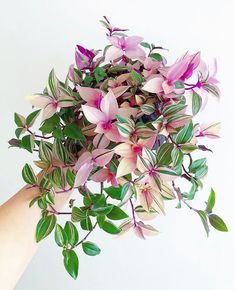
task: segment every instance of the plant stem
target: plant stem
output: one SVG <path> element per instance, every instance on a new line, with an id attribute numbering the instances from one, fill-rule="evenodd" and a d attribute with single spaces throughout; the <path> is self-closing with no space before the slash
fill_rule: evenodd
<path id="1" fill-rule="evenodd" d="M 172 181 L 172 185 L 174 189 L 177 194 L 177 196 L 179 200 L 180 203 L 182 201 L 189 209 L 194 211 L 197 212 L 198 212 L 198 210 L 194 208 L 184 199 L 183 198 L 182 192 L 181 191 L 179 187 L 176 187 L 175 183 L 173 182 L 175 181 Z"/>
<path id="2" fill-rule="evenodd" d="M 96 222 L 90 231 L 85 235 L 83 239 L 78 242 L 73 248 L 81 244 L 86 240 L 96 227 L 98 223 L 99 222 Z"/>
<path id="3" fill-rule="evenodd" d="M 51 209 L 52 210 L 48 210 L 49 213 L 52 213 L 56 215 L 70 215 L 73 213 L 71 212 L 59 212 L 51 205 L 49 205 Z"/>
<path id="4" fill-rule="evenodd" d="M 53 136 L 46 136 L 34 134 L 31 130 L 27 128 L 27 131 L 32 135 L 33 135 L 38 138 L 47 139 L 53 138 Z"/>
<path id="5" fill-rule="evenodd" d="M 134 223 L 135 227 L 137 223 L 136 221 L 135 212 L 134 206 L 132 200 L 133 199 L 129 199 L 131 205 L 132 213 Z"/>

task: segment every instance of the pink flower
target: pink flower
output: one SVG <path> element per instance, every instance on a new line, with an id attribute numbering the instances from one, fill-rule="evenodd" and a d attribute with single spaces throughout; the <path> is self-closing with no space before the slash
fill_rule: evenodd
<path id="1" fill-rule="evenodd" d="M 87 180 L 92 170 L 94 165 L 99 166 L 104 166 L 109 163 L 113 156 L 113 151 L 106 149 L 96 149 L 91 152 L 84 152 L 78 159 L 73 169 L 77 171 L 75 178 L 74 188 L 83 185 Z"/>
<path id="2" fill-rule="evenodd" d="M 140 139 L 136 144 L 129 142 L 131 143 L 122 143 L 118 145 L 114 148 L 114 152 L 122 157 L 122 158 L 118 166 L 116 176 L 117 178 L 128 174 L 132 172 L 136 169 L 137 165 L 137 157 L 142 154 L 143 147 L 147 148 L 152 149 L 153 146 L 157 137 L 154 136 L 147 139 Z"/>
<path id="3" fill-rule="evenodd" d="M 101 90 L 97 89 L 95 89 L 87 87 L 83 87 L 78 85 L 76 88 L 82 99 L 86 101 L 87 103 L 87 105 L 100 109 L 100 105 L 103 97 L 103 93 Z"/>
<path id="4" fill-rule="evenodd" d="M 82 109 L 85 116 L 89 122 L 96 125 L 95 133 L 105 134 L 105 135 L 110 141 L 120 142 L 122 138 L 121 137 L 117 128 L 113 122 L 116 118 L 117 114 L 124 116 L 136 115 L 137 109 L 133 108 L 121 108 L 119 109 L 117 101 L 115 96 L 111 90 L 102 98 L 100 105 L 100 110 L 96 108 L 86 105 L 82 105 Z"/>
<path id="5" fill-rule="evenodd" d="M 94 52 L 91 50 L 89 50 L 77 44 L 75 54 L 75 59 L 77 68 L 81 70 L 89 68 L 91 68 L 92 62 L 95 56 Z"/>
<path id="6" fill-rule="evenodd" d="M 145 53 L 143 49 L 138 46 L 144 38 L 137 36 L 124 37 L 110 36 L 108 38 L 112 45 L 112 46 L 107 49 L 105 57 L 106 61 L 109 61 L 114 60 L 123 56 L 124 55 L 128 57 L 129 58 L 139 58 L 145 56 Z"/>

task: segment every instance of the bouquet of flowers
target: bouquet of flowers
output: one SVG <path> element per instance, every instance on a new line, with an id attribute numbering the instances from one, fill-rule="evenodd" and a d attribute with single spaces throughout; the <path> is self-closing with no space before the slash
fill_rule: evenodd
<path id="1" fill-rule="evenodd" d="M 10 146 L 22 148 L 32 153 L 37 152 L 37 160 L 33 162 L 41 171 L 39 175 L 35 174 L 33 169 L 28 163 L 23 167 L 22 175 L 29 188 L 34 187 L 38 188 L 38 196 L 29 203 L 30 207 L 36 204 L 40 207 L 42 214 L 36 229 L 36 242 L 40 241 L 54 231 L 55 242 L 62 250 L 64 265 L 68 273 L 76 279 L 78 274 L 79 262 L 75 249 L 79 245 L 87 255 L 94 256 L 100 253 L 100 247 L 87 239 L 96 227 L 112 235 L 121 235 L 132 231 L 141 239 L 159 232 L 148 222 L 164 212 L 164 203 L 174 199 L 177 208 L 185 205 L 199 216 L 208 235 L 211 226 L 220 231 L 227 231 L 227 227 L 221 218 L 212 212 L 215 202 L 215 193 L 212 188 L 204 209 L 197 209 L 191 206 L 190 202 L 203 185 L 202 181 L 208 170 L 205 157 L 196 160 L 193 156 L 196 151 L 204 154 L 212 150 L 203 145 L 204 138 L 218 139 L 219 123 L 193 123 L 193 117 L 205 107 L 208 97 L 219 98 L 218 82 L 216 78 L 216 62 L 209 68 L 201 58 L 200 52 L 192 54 L 186 53 L 170 65 L 162 54 L 164 48 L 143 41 L 141 36 L 127 36 L 127 30 L 113 27 L 105 16 L 101 23 L 107 30 L 108 45 L 102 50 L 87 49 L 77 44 L 75 52 L 75 65 L 71 65 L 64 83 L 56 77 L 54 70 L 50 72 L 46 87 L 42 93 L 33 95 L 27 98 L 35 110 L 26 117 L 15 112 L 16 138 L 9 140 Z M 55 196 L 75 189 L 79 190 L 69 202 L 70 212 L 58 212 L 55 208 Z M 185 183 L 189 183 L 188 190 L 182 190 L 176 182 L 180 179 L 185 179 Z M 58 223 L 57 216 L 66 214 L 69 219 L 63 226 Z M 101 185 L 95 193 L 88 188 L 91 181 Z M 39 117 L 40 122 L 39 133 L 32 128 Z M 84 237 L 80 237 L 85 230 Z"/>

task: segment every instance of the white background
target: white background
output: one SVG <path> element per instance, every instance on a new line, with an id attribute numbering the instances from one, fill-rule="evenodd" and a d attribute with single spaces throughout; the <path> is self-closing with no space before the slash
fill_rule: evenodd
<path id="1" fill-rule="evenodd" d="M 2 14 L 0 20 L 1 39 L 0 68 L 1 77 L 0 136 L 1 159 L 0 166 L 0 203 L 4 202 L 24 184 L 21 178 L 21 169 L 25 162 L 31 162 L 34 158 L 22 150 L 9 148 L 7 142 L 14 134 L 13 112 L 18 112 L 25 115 L 30 112 L 30 106 L 23 97 L 36 92 L 42 92 L 50 69 L 54 67 L 59 77 L 65 77 L 69 64 L 73 62 L 74 46 L 79 43 L 90 48 L 102 48 L 106 43 L 105 32 L 98 22 L 102 15 L 108 16 L 114 25 L 130 29 L 130 33 L 144 36 L 145 40 L 171 49 L 165 55 L 172 61 L 187 50 L 194 52 L 201 50 L 204 58 L 209 61 L 217 56 L 222 95 L 220 105 L 211 97 L 208 108 L 199 116 L 200 119 L 222 121 L 223 127 L 220 140 L 207 144 L 213 147 L 214 154 L 208 154 L 209 173 L 205 181 L 204 189 L 198 193 L 197 201 L 191 203 L 196 207 L 202 207 L 212 185 L 217 194 L 216 212 L 224 218 L 229 228 L 229 233 L 211 232 L 211 237 L 207 239 L 198 216 L 186 208 L 179 210 L 175 209 L 176 202 L 170 202 L 167 207 L 166 216 L 159 218 L 155 223 L 161 234 L 145 241 L 139 240 L 133 235 L 123 239 L 115 239 L 104 233 L 97 232 L 91 237 L 102 249 L 102 254 L 96 258 L 80 255 L 80 273 L 77 281 L 73 281 L 64 270 L 60 251 L 51 237 L 45 240 L 15 289 L 20 290 L 55 290 L 59 289 L 104 290 L 139 290 L 143 289 L 180 290 L 235 290 L 235 235 L 234 146 L 234 59 L 235 52 L 234 37 L 234 20 L 235 8 L 234 1 L 183 1 L 128 1 L 124 0 L 94 1 L 57 0 L 43 1 L 24 0 L 20 1 L 1 1 Z"/>

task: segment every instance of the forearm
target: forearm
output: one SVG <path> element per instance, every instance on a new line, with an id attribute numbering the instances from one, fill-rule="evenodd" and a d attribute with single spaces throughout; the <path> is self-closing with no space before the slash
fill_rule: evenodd
<path id="1" fill-rule="evenodd" d="M 5 203 L 0 208 L 0 289 L 8 290 L 12 290 L 32 258 L 38 247 L 38 245 L 35 240 L 35 232 L 36 226 L 41 216 L 41 212 L 36 203 L 29 209 L 29 203 L 34 197 L 38 195 L 38 188 L 33 188 L 27 189 L 28 185 L 24 187 Z M 55 200 L 55 207 L 58 211 L 61 209 L 70 195 L 70 193 L 64 193 L 57 196 Z"/>

